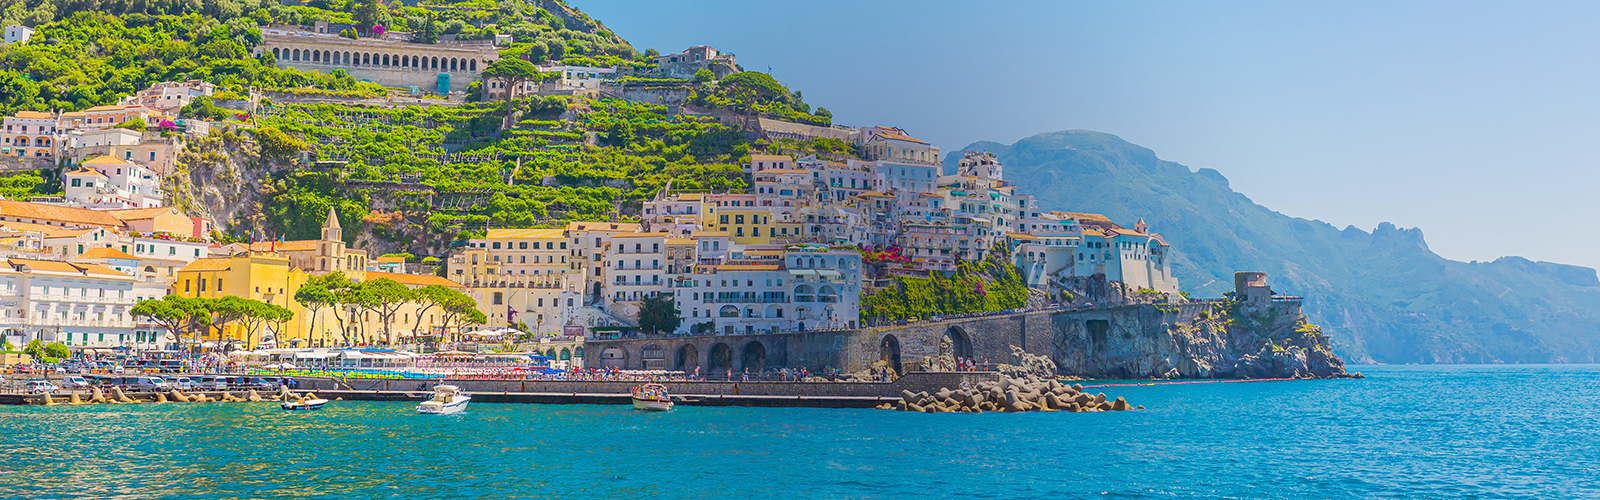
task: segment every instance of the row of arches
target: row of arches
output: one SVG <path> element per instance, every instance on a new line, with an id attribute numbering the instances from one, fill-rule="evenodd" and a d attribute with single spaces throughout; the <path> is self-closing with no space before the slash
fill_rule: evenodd
<path id="1" fill-rule="evenodd" d="M 741 310 L 740 306 L 730 305 L 723 305 L 717 312 L 715 317 L 728 318 L 787 318 L 784 307 L 774 305 L 769 305 L 762 309 L 757 306 L 746 306 Z M 833 306 L 826 306 L 819 312 L 807 306 L 799 306 L 794 309 L 792 318 L 800 321 L 830 319 L 835 317 L 835 311 Z M 694 317 L 698 317 L 698 313 L 692 313 Z"/>
<path id="2" fill-rule="evenodd" d="M 360 52 L 281 48 L 272 48 L 272 52 L 278 60 L 292 62 L 306 62 L 330 65 L 356 67 L 372 67 L 454 72 L 459 71 L 478 72 L 477 60 L 470 58 L 423 56 Z"/>
<path id="3" fill-rule="evenodd" d="M 743 371 L 760 372 L 772 368 L 778 368 L 782 365 L 769 357 L 766 345 L 761 340 L 748 340 L 736 349 L 727 342 L 716 342 L 709 347 L 706 357 L 702 360 L 700 349 L 695 344 L 685 343 L 669 352 L 660 344 L 650 343 L 639 350 L 639 363 L 628 363 L 629 356 L 624 348 L 616 346 L 608 347 L 601 351 L 600 364 L 604 367 L 628 368 L 632 365 L 646 369 L 670 369 L 692 374 L 698 371 L 708 378 L 724 377 L 731 371 Z"/>
<path id="4" fill-rule="evenodd" d="M 53 144 L 53 140 L 51 138 L 42 136 L 33 138 L 31 138 L 24 136 L 19 136 L 14 139 L 13 143 L 8 145 L 23 147 L 30 146 L 49 147 Z"/>

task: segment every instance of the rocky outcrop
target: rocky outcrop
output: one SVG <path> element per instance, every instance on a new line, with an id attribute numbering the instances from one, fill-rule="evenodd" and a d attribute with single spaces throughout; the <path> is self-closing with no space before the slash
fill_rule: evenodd
<path id="1" fill-rule="evenodd" d="M 1346 373 L 1344 362 L 1332 352 L 1328 338 L 1317 326 L 1308 324 L 1297 302 L 1284 301 L 1253 310 L 1233 301 L 1187 303 L 1180 306 L 1141 305 L 1057 316 L 1053 356 L 1061 374 L 1095 378 L 1325 378 L 1360 377 Z"/>
<path id="2" fill-rule="evenodd" d="M 995 412 L 1058 411 L 1076 412 L 1121 411 L 1145 408 L 1143 406 L 1133 407 L 1122 396 L 1110 401 L 1104 393 L 1088 394 L 1081 385 L 1067 386 L 1053 379 L 1003 377 L 999 381 L 978 383 L 975 387 L 942 388 L 932 393 L 903 390 L 900 402 L 882 404 L 876 408 L 926 413 L 965 412 L 972 413 Z"/>

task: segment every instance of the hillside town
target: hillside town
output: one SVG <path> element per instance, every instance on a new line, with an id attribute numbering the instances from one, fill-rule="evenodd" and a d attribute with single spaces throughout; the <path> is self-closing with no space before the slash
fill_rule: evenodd
<path id="1" fill-rule="evenodd" d="M 0 325 L 9 344 L 60 343 L 78 353 L 218 351 L 279 347 L 400 346 L 419 348 L 448 340 L 523 341 L 559 360 L 581 366 L 585 339 L 648 336 L 742 335 L 864 328 L 875 320 L 863 313 L 863 298 L 893 285 L 897 277 L 952 276 L 964 265 L 1001 260 L 1014 268 L 1026 286 L 1055 302 L 1074 279 L 1097 277 L 1129 288 L 1176 295 L 1167 242 L 1141 219 L 1126 227 L 1102 215 L 1061 211 L 1039 206 L 991 153 L 963 152 L 948 173 L 940 149 L 896 126 L 826 127 L 762 118 L 743 122 L 770 141 L 827 139 L 849 145 L 849 153 L 792 151 L 776 146 L 741 157 L 745 190 L 676 189 L 671 180 L 642 205 L 603 220 L 573 220 L 533 227 L 487 227 L 427 262 L 352 247 L 343 227 L 360 214 L 318 213 L 323 222 L 317 240 L 293 240 L 261 234 L 224 236 L 226 222 L 191 216 L 165 191 L 189 142 L 238 123 L 181 117 L 178 111 L 202 98 L 246 117 L 261 107 L 259 95 L 224 100 L 213 83 L 191 80 L 157 83 L 108 105 L 61 112 L 20 111 L 4 118 L 0 168 L 58 171 L 62 195 L 0 201 L 0 249 L 8 263 Z M 495 40 L 405 45 L 405 32 L 357 39 L 341 36 L 350 26 L 319 23 L 312 28 L 268 26 L 255 52 L 282 67 L 342 72 L 368 82 L 451 98 L 472 88 L 490 99 L 506 96 L 508 82 L 522 95 L 599 96 L 660 105 L 683 106 L 694 77 L 723 78 L 741 71 L 733 55 L 704 45 L 652 58 L 648 71 L 634 66 L 592 67 L 547 63 L 537 69 L 554 77 L 519 83 L 483 76 L 499 58 Z M 216 299 L 231 296 L 277 306 L 288 314 L 242 316 L 174 333 L 175 323 L 136 310 L 139 303 L 169 296 Z M 442 300 L 362 301 L 308 298 L 328 280 L 395 283 L 409 290 L 448 290 L 470 299 L 475 315 L 448 308 Z M 685 84 L 636 86 L 639 76 L 685 79 Z M 26 43 L 31 30 L 7 28 L 8 43 Z"/>

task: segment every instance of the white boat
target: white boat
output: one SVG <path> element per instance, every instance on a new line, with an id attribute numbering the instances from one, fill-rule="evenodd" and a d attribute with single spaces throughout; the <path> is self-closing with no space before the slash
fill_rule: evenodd
<path id="1" fill-rule="evenodd" d="M 295 411 L 304 410 L 314 410 L 319 409 L 326 404 L 328 400 L 315 398 L 309 399 L 302 397 L 297 399 L 287 400 L 281 403 L 281 408 L 285 410 Z"/>
<path id="2" fill-rule="evenodd" d="M 632 389 L 632 402 L 635 410 L 650 411 L 667 411 L 674 407 L 665 385 L 654 383 L 648 383 L 637 386 Z"/>
<path id="3" fill-rule="evenodd" d="M 417 413 L 430 414 L 453 414 L 462 412 L 470 401 L 470 397 L 462 393 L 458 387 L 451 385 L 439 385 L 434 387 L 435 393 L 431 399 L 420 404 L 417 408 Z"/>

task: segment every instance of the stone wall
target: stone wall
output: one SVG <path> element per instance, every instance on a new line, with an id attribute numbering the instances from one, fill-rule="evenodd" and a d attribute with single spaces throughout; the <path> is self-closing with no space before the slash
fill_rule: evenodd
<path id="1" fill-rule="evenodd" d="M 850 397 L 898 397 L 902 389 L 914 392 L 950 387 L 974 386 L 978 383 L 997 380 L 998 375 L 992 372 L 939 372 L 909 374 L 891 382 L 724 382 L 714 381 L 692 382 L 663 382 L 674 395 L 720 395 Z M 545 393 L 568 394 L 628 394 L 638 382 L 616 381 L 491 380 L 433 379 L 363 379 L 297 378 L 298 390 L 431 391 L 432 386 L 440 384 L 456 385 L 469 393 Z"/>
<path id="2" fill-rule="evenodd" d="M 885 365 L 899 373 L 948 370 L 951 358 L 969 358 L 986 365 L 1016 364 L 1013 345 L 1026 353 L 1051 358 L 1060 374 L 1097 378 L 1180 378 L 1310 376 L 1343 376 L 1343 362 L 1333 355 L 1326 337 L 1316 327 L 1307 327 L 1298 300 L 1274 300 L 1266 310 L 1241 310 L 1227 301 L 1188 302 L 1176 304 L 1146 304 L 997 315 L 857 329 L 770 334 L 589 341 L 585 348 L 596 366 L 615 366 L 626 369 L 666 369 L 706 375 L 805 367 L 814 373 L 877 371 Z M 647 347 L 659 348 L 660 357 L 643 358 Z"/>

